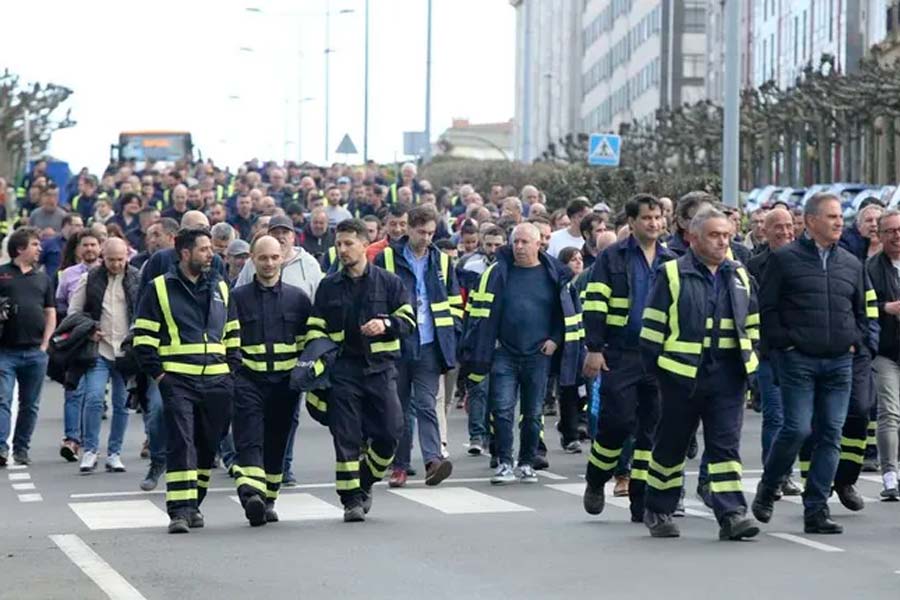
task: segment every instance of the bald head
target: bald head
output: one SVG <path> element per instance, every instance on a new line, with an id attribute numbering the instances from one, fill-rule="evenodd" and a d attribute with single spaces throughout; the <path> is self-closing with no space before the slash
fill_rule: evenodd
<path id="1" fill-rule="evenodd" d="M 181 227 L 185 229 L 194 229 L 209 228 L 209 221 L 207 216 L 203 212 L 196 210 L 189 210 L 182 216 Z"/>
<path id="2" fill-rule="evenodd" d="M 271 286 L 278 282 L 280 278 L 283 261 L 283 254 L 281 244 L 277 239 L 269 235 L 263 235 L 256 239 L 252 247 L 252 259 L 256 272 L 257 279 L 263 286 Z"/>
<path id="3" fill-rule="evenodd" d="M 513 231 L 512 241 L 515 265 L 521 267 L 532 267 L 536 266 L 540 263 L 539 254 L 541 246 L 541 238 L 539 229 L 534 225 L 530 223 L 523 223 L 516 226 Z"/>
<path id="4" fill-rule="evenodd" d="M 128 256 L 128 248 L 127 244 L 123 239 L 115 237 L 110 237 L 104 243 L 102 248 L 103 260 L 104 265 L 110 275 L 118 275 L 124 272 Z"/>
<path id="5" fill-rule="evenodd" d="M 765 216 L 763 227 L 764 236 L 772 250 L 776 250 L 792 242 L 794 238 L 793 218 L 790 212 L 786 209 L 779 206 L 769 211 Z"/>

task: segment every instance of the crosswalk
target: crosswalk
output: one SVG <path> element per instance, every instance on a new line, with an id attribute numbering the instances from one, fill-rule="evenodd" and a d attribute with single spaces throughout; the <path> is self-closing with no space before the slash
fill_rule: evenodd
<path id="1" fill-rule="evenodd" d="M 527 486 L 493 487 L 480 477 L 467 480 L 450 481 L 436 489 L 414 486 L 393 490 L 380 485 L 376 493 L 376 510 L 381 515 L 391 519 L 396 514 L 405 515 L 414 510 L 427 510 L 453 517 L 470 515 L 562 512 L 582 516 L 579 500 L 584 490 L 584 482 L 578 479 L 550 480 L 545 483 Z M 165 527 L 168 522 L 162 494 L 149 494 L 140 498 L 130 495 L 123 498 L 71 502 L 67 505 L 89 530 L 109 530 Z M 343 514 L 340 503 L 329 484 L 311 484 L 299 490 L 285 490 L 276 504 L 281 521 L 298 521 L 339 520 Z M 226 510 L 240 520 L 240 510 L 233 506 L 240 503 L 232 488 L 225 493 L 211 493 L 204 502 L 203 512 Z M 629 499 L 614 497 L 611 481 L 606 490 L 606 505 L 611 508 L 602 518 L 628 520 Z M 685 501 L 687 516 L 710 520 L 716 519 L 712 512 L 689 493 Z M 859 486 L 868 505 L 877 504 L 877 477 L 861 478 Z M 802 515 L 802 500 L 796 498 L 784 498 L 779 513 Z M 750 477 L 742 482 L 749 501 L 755 490 L 758 479 Z M 835 496 L 830 502 L 838 504 Z"/>

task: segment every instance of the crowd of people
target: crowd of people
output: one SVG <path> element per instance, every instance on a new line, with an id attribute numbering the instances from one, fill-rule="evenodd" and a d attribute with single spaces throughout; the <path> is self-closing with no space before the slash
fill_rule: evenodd
<path id="1" fill-rule="evenodd" d="M 746 216 L 702 190 L 673 199 L 637 193 L 616 210 L 599 198 L 550 199 L 533 184 L 517 189 L 499 182 L 482 191 L 465 182 L 437 190 L 408 162 L 394 175 L 388 168 L 261 163 L 252 159 L 233 174 L 209 162 L 161 167 L 111 164 L 100 178 L 84 170 L 61 188 L 54 183 L 41 160 L 15 189 L 0 179 L 3 262 L 0 273 L 0 464 L 27 464 L 45 376 L 65 385 L 65 410 L 60 455 L 87 475 L 98 469 L 101 423 L 110 411 L 104 469 L 126 472 L 122 449 L 130 413 L 141 412 L 146 437 L 140 454 L 150 465 L 139 487 L 149 492 L 164 478 L 173 534 L 203 526 L 200 509 L 212 468 L 220 462 L 234 479 L 250 524 L 274 522 L 279 487 L 296 485 L 292 452 L 303 396 L 310 415 L 330 428 L 336 452 L 336 485 L 348 521 L 362 521 L 372 505 L 372 484 L 386 476 L 391 487 L 403 487 L 415 472 L 413 431 L 417 431 L 426 485 L 438 485 L 453 474 L 445 420 L 451 407 L 467 410 L 469 456 L 490 455 L 491 484 L 533 483 L 549 462 L 544 415 L 559 415 L 555 426 L 561 451 L 576 455 L 588 444 L 584 509 L 595 516 L 604 510 L 607 481 L 616 496 L 629 496 L 632 520 L 644 523 L 655 538 L 679 535 L 674 517 L 683 516 L 685 459 L 698 454 L 697 429 L 701 421 L 704 441 L 697 495 L 715 512 L 723 540 L 757 535 L 741 486 L 740 431 L 747 406 L 761 410 L 763 475 L 751 508 L 757 521 L 768 522 L 778 497 L 803 494 L 807 533 L 840 533 L 826 503 L 833 491 L 851 511 L 865 504 L 855 485 L 861 469 L 882 471 L 884 501 L 898 500 L 897 465 L 900 410 L 900 213 L 871 202 L 844 228 L 840 199 L 821 193 L 800 208 L 775 203 Z M 19 407 L 10 455 L 10 409 L 16 381 Z"/>

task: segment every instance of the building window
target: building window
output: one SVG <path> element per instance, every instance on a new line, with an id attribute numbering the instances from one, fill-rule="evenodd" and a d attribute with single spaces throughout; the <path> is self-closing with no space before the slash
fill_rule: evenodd
<path id="1" fill-rule="evenodd" d="M 686 54 L 683 55 L 683 76 L 689 78 L 703 78 L 705 70 L 705 62 L 703 54 Z"/>
<path id="2" fill-rule="evenodd" d="M 705 32 L 706 20 L 706 16 L 705 5 L 693 3 L 688 4 L 686 3 L 684 11 L 684 33 L 701 33 Z"/>

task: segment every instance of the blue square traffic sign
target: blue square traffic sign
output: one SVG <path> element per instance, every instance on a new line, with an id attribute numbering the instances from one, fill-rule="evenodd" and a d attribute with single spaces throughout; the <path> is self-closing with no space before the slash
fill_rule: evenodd
<path id="1" fill-rule="evenodd" d="M 620 136 L 612 134 L 591 134 L 589 143 L 588 164 L 595 166 L 608 166 L 615 167 L 619 165 L 620 160 L 621 140 Z"/>

